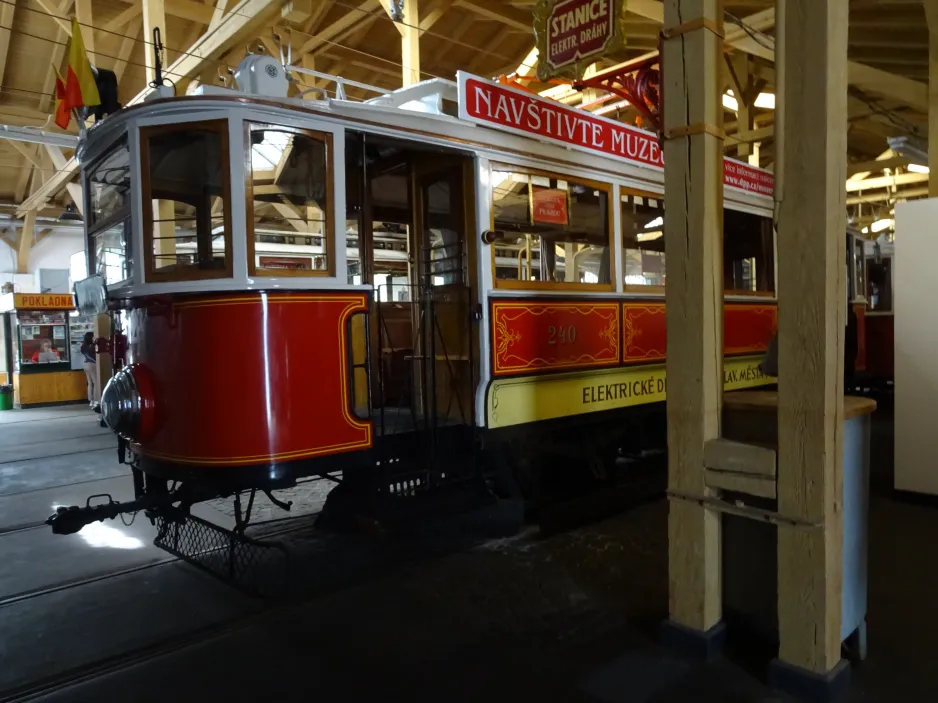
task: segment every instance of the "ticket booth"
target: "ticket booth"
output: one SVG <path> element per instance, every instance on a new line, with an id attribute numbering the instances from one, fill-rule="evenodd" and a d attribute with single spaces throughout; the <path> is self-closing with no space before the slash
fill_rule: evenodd
<path id="1" fill-rule="evenodd" d="M 70 313 L 74 311 L 74 300 L 72 294 L 34 294 L 12 293 L 0 297 L 0 383 L 12 383 L 14 391 L 14 407 L 21 408 L 54 405 L 83 401 L 87 402 L 87 387 L 84 371 L 73 368 L 72 358 L 73 350 L 70 337 Z"/>

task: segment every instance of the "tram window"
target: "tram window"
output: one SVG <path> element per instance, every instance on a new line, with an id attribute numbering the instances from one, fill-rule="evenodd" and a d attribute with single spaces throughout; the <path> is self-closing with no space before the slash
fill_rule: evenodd
<path id="1" fill-rule="evenodd" d="M 882 258 L 878 264 L 874 258 L 867 258 L 866 263 L 866 286 L 868 306 L 871 311 L 880 312 L 893 312 L 892 297 L 892 281 L 891 258 Z"/>
<path id="2" fill-rule="evenodd" d="M 87 170 L 86 179 L 88 223 L 90 229 L 113 218 L 130 206 L 130 157 L 127 143 L 124 139 L 115 145 Z"/>
<path id="3" fill-rule="evenodd" d="M 775 288 L 773 230 L 772 222 L 770 218 L 724 208 L 723 240 L 724 289 L 729 293 L 742 294 L 756 294 L 773 293 Z"/>
<path id="4" fill-rule="evenodd" d="M 659 196 L 640 194 L 623 194 L 621 198 L 621 216 L 622 238 L 624 253 L 624 281 L 626 286 L 663 287 L 665 283 L 665 254 L 663 230 L 664 222 L 664 202 Z"/>
<path id="5" fill-rule="evenodd" d="M 106 283 L 110 285 L 126 280 L 131 277 L 133 263 L 132 252 L 132 237 L 129 217 L 121 222 L 95 232 L 90 235 L 95 272 L 103 277 Z"/>
<path id="6" fill-rule="evenodd" d="M 493 211 L 493 229 L 505 232 L 505 237 L 493 246 L 496 287 L 565 287 L 593 286 L 607 290 L 612 288 L 609 237 L 609 188 L 605 185 L 540 173 L 496 168 L 492 173 Z"/>
<path id="7" fill-rule="evenodd" d="M 185 123 L 141 129 L 141 153 L 144 178 L 144 230 L 147 276 L 153 280 L 195 279 L 231 276 L 231 250 L 230 193 L 228 154 L 227 121 Z"/>
<path id="8" fill-rule="evenodd" d="M 256 124 L 250 126 L 250 171 L 248 205 L 249 272 L 260 275 L 330 275 L 332 268 L 331 146 L 331 135 Z"/>
<path id="9" fill-rule="evenodd" d="M 132 229 L 130 225 L 130 185 L 129 152 L 126 139 L 122 139 L 88 168 L 86 172 L 86 209 L 88 224 L 88 238 L 87 247 L 90 253 L 92 272 L 102 275 L 108 285 L 112 285 L 130 279 L 132 270 Z"/>
<path id="10" fill-rule="evenodd" d="M 864 244 L 863 240 L 859 238 L 855 238 L 853 247 L 854 257 L 853 263 L 856 277 L 855 284 L 855 297 L 864 296 L 867 288 L 866 281 L 866 272 L 865 261 Z"/>

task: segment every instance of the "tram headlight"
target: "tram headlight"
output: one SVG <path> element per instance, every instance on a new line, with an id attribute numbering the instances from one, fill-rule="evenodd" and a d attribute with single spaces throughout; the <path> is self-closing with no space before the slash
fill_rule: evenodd
<path id="1" fill-rule="evenodd" d="M 133 365 L 121 370 L 110 379 L 103 390 L 101 400 L 101 411 L 104 422 L 112 431 L 130 441 L 143 442 L 152 434 L 154 407 L 151 378 L 145 368 L 139 365 Z"/>

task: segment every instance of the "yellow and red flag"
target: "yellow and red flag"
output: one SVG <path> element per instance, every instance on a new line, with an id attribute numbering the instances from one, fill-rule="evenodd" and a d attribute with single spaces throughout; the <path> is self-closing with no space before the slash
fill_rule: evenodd
<path id="1" fill-rule="evenodd" d="M 70 121 L 71 112 L 66 103 L 66 90 L 65 83 L 56 69 L 55 88 L 56 92 L 55 107 L 55 124 L 62 129 L 67 129 Z"/>
<path id="2" fill-rule="evenodd" d="M 68 68 L 65 83 L 65 92 L 64 105 L 67 110 L 74 108 L 95 106 L 100 104 L 100 98 L 92 69 L 86 53 L 79 24 L 76 18 L 72 20 L 72 35 L 69 49 Z"/>

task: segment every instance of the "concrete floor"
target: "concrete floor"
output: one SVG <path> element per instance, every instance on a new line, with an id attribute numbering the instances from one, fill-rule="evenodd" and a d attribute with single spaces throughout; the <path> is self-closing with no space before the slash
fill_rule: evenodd
<path id="1" fill-rule="evenodd" d="M 787 701 L 760 682 L 770 650 L 732 636 L 728 657 L 711 666 L 680 658 L 659 647 L 654 634 L 667 609 L 666 503 L 658 500 L 606 521 L 543 540 L 519 532 L 517 506 L 505 503 L 476 514 L 430 525 L 406 535 L 335 537 L 307 529 L 285 538 L 295 565 L 289 594 L 277 603 L 248 598 L 151 546 L 154 530 L 142 516 L 128 528 L 113 520 L 86 534 L 58 538 L 37 525 L 58 504 L 74 504 L 92 493 L 109 492 L 117 499 L 129 497 L 130 479 L 116 461 L 113 438 L 97 426 L 97 417 L 83 408 L 0 412 L 0 689 L 0 702 L 22 698 L 60 703 L 109 700 L 148 701 L 214 699 L 237 701 L 275 700 L 554 701 L 645 703 Z M 934 701 L 938 696 L 931 672 L 932 653 L 937 651 L 938 573 L 922 548 L 938 539 L 938 508 L 898 501 L 890 495 L 891 419 L 882 414 L 874 429 L 874 491 L 871 509 L 869 660 L 855 666 L 847 701 Z M 204 516 L 224 524 L 226 512 L 207 507 Z"/>

